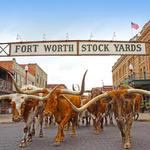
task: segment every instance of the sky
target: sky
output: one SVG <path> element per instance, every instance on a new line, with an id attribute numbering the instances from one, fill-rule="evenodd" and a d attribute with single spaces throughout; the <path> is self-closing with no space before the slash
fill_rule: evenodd
<path id="1" fill-rule="evenodd" d="M 68 34 L 69 40 L 121 40 L 127 41 L 140 31 L 145 24 L 150 20 L 150 1 L 148 0 L 104 0 L 12 0 L 1 0 L 0 6 L 0 43 L 6 42 L 25 41 L 39 41 L 44 39 L 49 40 L 66 40 Z M 41 56 L 29 57 L 25 56 L 23 57 L 16 57 L 16 61 L 21 64 L 30 63 L 37 63 L 48 75 L 48 84 L 60 83 L 64 83 L 69 89 L 73 83 L 80 85 L 82 76 L 87 68 L 88 70 L 85 85 L 87 90 L 93 87 L 99 87 L 103 85 L 112 85 L 112 67 L 119 57 L 120 56 Z M 131 22 L 137 23 L 140 27 L 138 30 L 131 29 Z M 12 60 L 12 57 L 0 57 L 0 60 Z"/>

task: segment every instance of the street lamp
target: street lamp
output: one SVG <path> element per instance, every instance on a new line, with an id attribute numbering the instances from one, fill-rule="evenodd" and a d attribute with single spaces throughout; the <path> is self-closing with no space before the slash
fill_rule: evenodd
<path id="1" fill-rule="evenodd" d="M 28 70 L 28 66 L 26 64 L 25 69 L 25 83 L 27 86 L 27 76 Z"/>
<path id="2" fill-rule="evenodd" d="M 104 89 L 104 82 L 105 81 L 101 80 L 102 84 L 102 92 Z"/>
<path id="3" fill-rule="evenodd" d="M 132 79 L 133 72 L 133 68 L 134 70 L 133 65 L 134 64 L 129 64 L 130 77 L 129 80 L 131 83 L 133 78 Z"/>

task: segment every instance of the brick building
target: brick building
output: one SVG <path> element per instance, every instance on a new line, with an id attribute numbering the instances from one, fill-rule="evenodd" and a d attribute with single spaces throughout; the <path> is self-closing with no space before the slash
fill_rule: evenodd
<path id="1" fill-rule="evenodd" d="M 113 66 L 112 69 L 113 82 L 113 86 L 116 87 L 121 83 L 128 84 L 136 88 L 148 90 L 150 91 L 150 21 L 146 23 L 141 31 L 141 32 L 131 39 L 132 42 L 134 40 L 148 42 L 147 44 L 146 42 L 146 55 L 136 56 L 137 55 L 125 56 L 121 56 Z M 147 106 L 150 105 L 150 97 L 148 96 L 143 96 L 143 100 L 141 106 L 141 107 L 144 113 L 144 110 L 147 110 Z"/>
<path id="2" fill-rule="evenodd" d="M 47 85 L 47 74 L 40 68 L 38 64 L 18 64 L 14 58 L 13 60 L 7 61 L 0 61 L 0 66 L 10 71 L 13 75 L 19 87 L 21 87 L 26 84 L 30 84 L 34 85 L 38 87 L 46 87 Z M 27 66 L 27 71 L 26 69 Z"/>
<path id="3" fill-rule="evenodd" d="M 14 58 L 13 60 L 7 61 L 0 61 L 0 95 L 9 94 L 15 92 L 15 89 L 11 78 L 9 74 L 10 72 L 14 77 L 15 81 L 16 81 L 18 86 L 21 87 L 26 84 L 30 84 L 34 85 L 38 87 L 46 87 L 47 85 L 47 74 L 36 64 L 18 64 Z M 10 101 L 4 100 L 6 101 L 1 100 L 0 103 L 0 113 L 8 113 L 9 108 L 11 107 L 10 105 Z"/>
<path id="4" fill-rule="evenodd" d="M 113 84 L 114 86 L 118 86 L 120 83 L 124 82 L 128 84 L 129 83 L 131 83 L 134 87 L 139 88 L 150 90 L 150 55 L 140 55 L 142 56 L 136 55 L 132 55 L 130 56 L 121 56 L 113 66 L 112 68 Z M 140 33 L 140 37 L 138 33 L 135 37 L 134 37 L 130 40 L 134 40 L 141 41 L 150 42 L 150 21 L 146 23 Z M 146 54 L 150 54 L 150 43 L 147 43 L 146 46 Z"/>

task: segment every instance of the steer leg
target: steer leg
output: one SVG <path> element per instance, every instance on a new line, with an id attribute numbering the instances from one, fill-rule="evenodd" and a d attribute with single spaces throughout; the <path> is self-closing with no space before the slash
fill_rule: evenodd
<path id="1" fill-rule="evenodd" d="M 42 139 L 43 135 L 43 115 L 41 113 L 39 116 L 38 114 L 39 125 L 40 123 L 40 128 L 39 137 L 41 137 Z"/>
<path id="2" fill-rule="evenodd" d="M 128 149 L 132 147 L 131 142 L 131 129 L 133 121 L 133 116 L 129 116 L 127 119 L 127 121 L 125 131 L 125 140 L 123 146 L 125 149 Z"/>
<path id="3" fill-rule="evenodd" d="M 108 124 L 108 118 L 107 117 L 109 116 L 105 115 L 104 119 L 105 117 L 105 126 L 109 125 Z"/>
<path id="4" fill-rule="evenodd" d="M 113 116 L 111 112 L 109 115 L 110 123 L 110 125 L 114 125 L 113 120 Z"/>
<path id="5" fill-rule="evenodd" d="M 64 127 L 70 119 L 70 115 L 66 115 L 63 119 L 59 124 L 58 126 L 58 130 L 57 134 L 55 138 L 55 145 L 59 145 L 61 141 L 62 142 L 64 139 Z"/>
<path id="6" fill-rule="evenodd" d="M 27 142 L 32 142 L 32 136 L 31 127 L 28 127 L 28 135 Z"/>
<path id="7" fill-rule="evenodd" d="M 27 146 L 27 137 L 28 127 L 26 127 L 28 126 L 24 127 L 23 132 L 23 137 L 20 143 L 19 147 L 21 147 L 22 148 Z"/>
<path id="8" fill-rule="evenodd" d="M 77 135 L 76 132 L 77 121 L 77 117 L 75 117 L 71 119 L 72 125 L 72 137 L 76 136 Z"/>
<path id="9" fill-rule="evenodd" d="M 69 129 L 71 125 L 70 120 L 65 126 L 65 131 L 69 131 Z"/>
<path id="10" fill-rule="evenodd" d="M 123 145 L 125 141 L 125 132 L 124 125 L 123 121 L 118 121 L 116 118 L 117 125 L 120 131 L 122 139 L 122 140 Z"/>
<path id="11" fill-rule="evenodd" d="M 35 118 L 33 118 L 32 129 L 32 134 L 34 137 L 35 133 Z"/>
<path id="12" fill-rule="evenodd" d="M 99 117 L 94 119 L 93 118 L 94 131 L 95 134 L 99 134 L 101 130 L 101 127 Z"/>
<path id="13" fill-rule="evenodd" d="M 100 122 L 101 126 L 100 124 L 101 130 L 103 130 L 103 126 L 104 118 L 102 117 L 100 117 Z"/>
<path id="14" fill-rule="evenodd" d="M 96 119 L 93 119 L 94 133 L 95 134 L 99 134 L 100 124 L 98 120 L 98 118 L 94 118 Z"/>
<path id="15" fill-rule="evenodd" d="M 45 128 L 48 128 L 48 116 L 45 116 L 45 125 L 44 123 Z"/>

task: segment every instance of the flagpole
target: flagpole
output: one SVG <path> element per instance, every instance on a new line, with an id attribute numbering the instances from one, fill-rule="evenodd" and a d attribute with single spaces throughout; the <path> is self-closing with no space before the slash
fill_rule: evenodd
<path id="1" fill-rule="evenodd" d="M 113 31 L 112 41 L 114 41 L 116 37 L 116 33 L 114 32 Z"/>
<path id="2" fill-rule="evenodd" d="M 133 28 L 131 26 L 131 40 L 133 37 Z"/>
<path id="3" fill-rule="evenodd" d="M 139 30 L 139 25 L 137 23 L 131 22 L 131 37 L 132 35 L 131 39 L 135 36 L 134 33 L 133 29 L 134 30 L 140 31 Z M 136 32 L 136 34 L 137 34 L 137 33 Z"/>
<path id="4" fill-rule="evenodd" d="M 131 40 L 133 37 L 133 32 L 132 23 L 132 21 L 130 25 L 131 31 Z"/>

